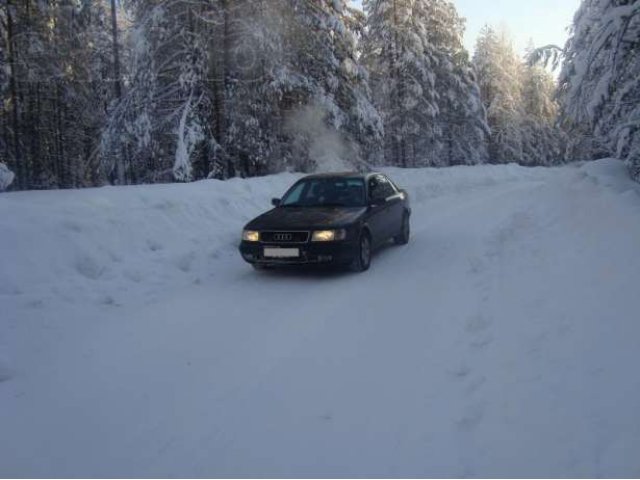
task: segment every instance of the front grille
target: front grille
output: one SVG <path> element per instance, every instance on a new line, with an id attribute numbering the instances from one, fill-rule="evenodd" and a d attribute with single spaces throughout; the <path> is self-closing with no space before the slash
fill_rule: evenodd
<path id="1" fill-rule="evenodd" d="M 306 243 L 309 238 L 310 232 L 306 231 L 270 231 L 264 232 L 264 230 L 261 234 L 261 239 L 263 243 L 291 244 L 292 243 Z"/>

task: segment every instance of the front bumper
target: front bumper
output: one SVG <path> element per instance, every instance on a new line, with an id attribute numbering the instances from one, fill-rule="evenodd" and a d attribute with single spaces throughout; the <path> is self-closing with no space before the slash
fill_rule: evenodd
<path id="1" fill-rule="evenodd" d="M 346 265 L 351 263 L 358 254 L 358 245 L 348 242 L 339 242 L 291 244 L 253 243 L 243 241 L 238 248 L 244 260 L 251 264 L 268 266 L 321 265 Z M 298 248 L 300 251 L 300 256 L 296 258 L 265 258 L 264 253 L 264 247 L 289 248 Z"/>

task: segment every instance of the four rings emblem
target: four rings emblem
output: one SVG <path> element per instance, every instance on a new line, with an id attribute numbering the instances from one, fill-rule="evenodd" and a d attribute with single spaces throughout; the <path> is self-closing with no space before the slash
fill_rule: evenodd
<path id="1" fill-rule="evenodd" d="M 283 242 L 292 241 L 293 239 L 293 234 L 287 233 L 277 233 L 273 235 L 274 242 L 275 241 L 285 241 Z"/>

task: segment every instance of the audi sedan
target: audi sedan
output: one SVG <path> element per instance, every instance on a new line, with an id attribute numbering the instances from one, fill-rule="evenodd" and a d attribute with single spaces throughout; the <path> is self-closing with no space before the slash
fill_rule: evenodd
<path id="1" fill-rule="evenodd" d="M 399 188 L 385 175 L 378 173 L 344 173 L 307 176 L 293 185 L 282 198 L 272 200 L 274 208 L 251 221 L 244 228 L 239 249 L 243 259 L 257 268 L 298 265 L 322 265 L 347 266 L 356 271 L 362 272 L 369 269 L 374 250 L 392 239 L 396 244 L 403 245 L 409 243 L 411 209 L 407 192 Z"/>

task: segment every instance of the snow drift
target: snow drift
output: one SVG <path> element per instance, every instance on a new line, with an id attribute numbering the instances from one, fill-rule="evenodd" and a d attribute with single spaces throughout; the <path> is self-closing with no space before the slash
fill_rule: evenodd
<path id="1" fill-rule="evenodd" d="M 210 180 L 189 184 L 175 184 L 152 186 L 110 187 L 72 191 L 44 192 L 17 192 L 0 196 L 0 246 L 5 256 L 0 274 L 0 294 L 36 299 L 40 303 L 64 301 L 75 303 L 112 303 L 115 299 L 154 300 L 176 287 L 198 281 L 215 273 L 219 257 L 233 255 L 243 223 L 259 211 L 268 208 L 271 196 L 283 193 L 295 179 L 293 175 L 282 175 L 248 181 L 237 179 L 225 182 Z"/>

